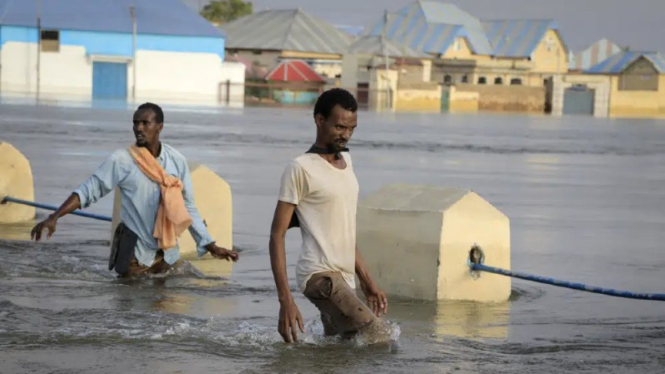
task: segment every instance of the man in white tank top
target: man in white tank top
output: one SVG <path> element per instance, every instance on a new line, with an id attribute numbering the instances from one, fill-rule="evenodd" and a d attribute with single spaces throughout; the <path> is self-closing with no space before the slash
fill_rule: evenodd
<path id="1" fill-rule="evenodd" d="M 348 337 L 370 326 L 387 311 L 387 298 L 372 280 L 356 247 L 356 216 L 359 186 L 353 170 L 353 163 L 346 147 L 357 125 L 357 101 L 348 91 L 337 88 L 324 92 L 318 99 L 313 113 L 317 129 L 316 142 L 308 152 L 294 159 L 285 169 L 282 176 L 279 197 L 271 227 L 270 250 L 271 262 L 280 304 L 279 323 L 278 330 L 286 342 L 297 341 L 297 327 L 304 333 L 303 320 L 290 292 L 286 267 L 285 236 L 289 227 L 300 226 L 302 237 L 301 253 L 296 266 L 297 287 L 320 311 L 326 335 L 340 335 Z M 368 304 L 364 304 L 355 294 L 355 277 L 356 273 Z"/>

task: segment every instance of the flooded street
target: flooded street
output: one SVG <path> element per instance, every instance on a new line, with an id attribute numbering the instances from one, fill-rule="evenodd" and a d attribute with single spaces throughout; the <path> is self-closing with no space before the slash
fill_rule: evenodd
<path id="1" fill-rule="evenodd" d="M 277 332 L 279 306 L 268 255 L 268 234 L 284 165 L 311 146 L 315 133 L 311 110 L 281 108 L 188 108 L 164 106 L 165 122 L 162 141 L 172 145 L 193 162 L 202 162 L 232 185 L 234 242 L 241 255 L 229 279 L 199 277 L 194 272 L 128 283 L 119 281 L 107 270 L 110 223 L 73 216 L 61 218 L 54 238 L 40 243 L 28 242 L 31 224 L 0 227 L 0 373 L 419 373 L 663 373 L 665 369 L 665 302 L 622 299 L 515 280 L 510 302 L 498 304 L 459 302 L 417 302 L 390 298 L 387 318 L 393 325 L 394 345 L 366 346 L 361 338 L 347 343 L 325 338 L 315 307 L 295 290 L 295 264 L 300 246 L 300 232 L 290 229 L 287 238 L 287 259 L 290 284 L 308 330 L 301 343 L 285 346 Z M 384 185 L 396 182 L 470 188 L 508 215 L 511 225 L 512 266 L 514 270 L 600 286 L 640 292 L 665 292 L 665 121 L 595 119 L 588 117 L 553 118 L 506 115 L 385 114 L 360 111 L 358 128 L 349 145 L 360 186 L 360 198 Z M 131 116 L 134 109 L 22 105 L 6 102 L 0 105 L 0 140 L 9 141 L 30 160 L 34 177 L 36 201 L 57 206 L 114 150 L 133 143 Z M 112 215 L 112 193 L 87 210 L 96 214 Z M 39 209 L 37 220 L 50 213 Z"/>

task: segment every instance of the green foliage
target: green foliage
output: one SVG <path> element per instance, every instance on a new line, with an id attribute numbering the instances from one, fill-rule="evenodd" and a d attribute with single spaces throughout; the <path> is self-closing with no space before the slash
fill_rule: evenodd
<path id="1" fill-rule="evenodd" d="M 241 0 L 224 0 L 220 1 L 212 1 L 201 10 L 201 15 L 212 23 L 217 24 L 226 23 L 253 13 L 253 4 L 249 1 L 246 2 Z"/>

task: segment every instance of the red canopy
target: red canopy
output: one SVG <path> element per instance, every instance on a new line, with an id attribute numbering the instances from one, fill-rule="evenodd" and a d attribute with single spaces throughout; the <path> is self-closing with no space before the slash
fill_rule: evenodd
<path id="1" fill-rule="evenodd" d="M 266 76 L 266 80 L 272 81 L 295 82 L 325 82 L 325 79 L 320 76 L 317 72 L 313 70 L 311 66 L 305 62 L 300 60 L 285 60 L 279 64 Z"/>

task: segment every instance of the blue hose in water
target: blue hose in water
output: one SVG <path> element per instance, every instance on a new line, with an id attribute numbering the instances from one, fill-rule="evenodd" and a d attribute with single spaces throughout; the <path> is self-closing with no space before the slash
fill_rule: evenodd
<path id="1" fill-rule="evenodd" d="M 58 207 L 50 205 L 32 202 L 24 200 L 18 199 L 8 196 L 7 196 L 2 199 L 1 203 L 3 204 L 9 202 L 31 206 L 38 208 L 55 211 L 59 208 Z M 91 213 L 84 212 L 80 210 L 75 210 L 69 214 L 71 214 L 80 216 L 99 220 L 111 222 L 112 218 L 111 217 L 99 215 Z"/>
<path id="2" fill-rule="evenodd" d="M 482 271 L 507 276 L 550 285 L 578 290 L 612 296 L 635 299 L 650 300 L 665 301 L 665 294 L 643 293 L 638 293 L 591 286 L 580 283 L 569 282 L 546 277 L 539 276 L 516 272 L 475 263 L 469 263 L 470 268 L 475 271 Z"/>

